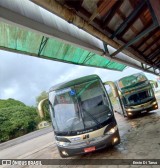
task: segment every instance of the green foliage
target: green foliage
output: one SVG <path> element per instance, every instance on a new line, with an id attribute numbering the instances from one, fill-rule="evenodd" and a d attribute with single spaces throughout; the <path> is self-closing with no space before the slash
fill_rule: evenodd
<path id="1" fill-rule="evenodd" d="M 38 104 L 38 103 L 42 100 L 46 98 L 48 98 L 48 93 L 45 91 L 41 92 L 41 94 L 36 98 L 37 106 Z"/>
<path id="2" fill-rule="evenodd" d="M 0 100 L 0 109 L 3 108 L 5 108 L 13 106 L 25 106 L 25 104 L 17 100 L 15 100 L 10 98 L 7 100 Z"/>
<path id="3" fill-rule="evenodd" d="M 44 113 L 45 111 L 45 116 L 44 120 L 46 120 L 50 122 L 51 122 L 50 116 L 49 113 L 49 104 L 46 100 L 43 107 Z M 41 94 L 36 98 L 37 106 L 39 102 L 44 99 L 48 98 L 48 93 L 45 91 L 41 92 Z"/>
<path id="4" fill-rule="evenodd" d="M 33 107 L 26 106 L 25 104 L 19 101 L 13 99 L 9 99 L 7 100 L 0 100 L 0 142 L 3 142 L 20 136 L 33 131 L 36 130 L 37 126 L 37 125 L 40 120 L 37 113 L 36 109 Z"/>

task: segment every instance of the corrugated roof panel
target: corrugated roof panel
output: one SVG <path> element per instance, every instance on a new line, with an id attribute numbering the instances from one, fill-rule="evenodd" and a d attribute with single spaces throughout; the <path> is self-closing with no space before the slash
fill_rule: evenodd
<path id="1" fill-rule="evenodd" d="M 1 36 L 0 45 L 1 48 L 7 48 L 15 51 L 16 52 L 23 52 L 28 54 L 29 55 L 33 55 L 39 57 L 58 61 L 71 63 L 80 65 L 97 67 L 106 69 L 110 69 L 122 71 L 126 66 L 122 64 L 111 61 L 109 59 L 88 51 L 74 46 L 69 44 L 64 43 L 58 40 L 51 38 L 49 38 L 45 45 L 40 54 L 39 53 L 42 47 L 41 45 L 41 41 L 43 37 L 43 36 L 34 32 L 14 26 L 1 22 L 0 23 L 0 32 Z"/>

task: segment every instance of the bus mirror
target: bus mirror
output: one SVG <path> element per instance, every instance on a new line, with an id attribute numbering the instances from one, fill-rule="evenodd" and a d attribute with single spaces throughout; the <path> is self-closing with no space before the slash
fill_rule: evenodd
<path id="1" fill-rule="evenodd" d="M 41 119 L 43 119 L 45 117 L 44 108 L 43 110 L 44 103 L 49 99 L 47 98 L 42 100 L 41 100 L 38 105 L 38 112 Z"/>
<path id="2" fill-rule="evenodd" d="M 149 80 L 151 85 L 152 85 L 152 87 L 158 88 L 158 83 L 157 82 L 153 80 Z"/>
<path id="3" fill-rule="evenodd" d="M 155 83 L 155 88 L 158 88 L 158 82 Z"/>
<path id="4" fill-rule="evenodd" d="M 114 82 L 110 81 L 107 81 L 102 84 L 107 85 L 109 85 L 111 88 L 113 95 L 115 98 L 118 97 L 119 97 L 118 90 Z"/>

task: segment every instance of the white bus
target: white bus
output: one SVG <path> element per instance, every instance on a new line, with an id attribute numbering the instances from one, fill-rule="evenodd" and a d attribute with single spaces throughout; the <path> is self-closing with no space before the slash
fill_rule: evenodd
<path id="1" fill-rule="evenodd" d="M 96 74 L 87 76 L 53 86 L 49 91 L 49 104 L 50 114 L 54 131 L 57 146 L 61 157 L 67 157 L 75 155 L 82 154 L 99 150 L 108 146 L 116 145 L 120 143 L 120 138 L 116 120 L 114 116 L 112 105 L 107 92 L 101 79 Z M 45 116 L 44 115 L 43 108 L 43 99 L 39 105 L 39 109 L 41 117 Z"/>

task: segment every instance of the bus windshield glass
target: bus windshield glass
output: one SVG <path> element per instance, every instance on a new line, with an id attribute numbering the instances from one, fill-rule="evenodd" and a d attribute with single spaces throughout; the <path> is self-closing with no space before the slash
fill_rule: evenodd
<path id="1" fill-rule="evenodd" d="M 153 100 L 154 96 L 154 94 L 153 89 L 149 88 L 151 89 L 142 90 L 133 94 L 128 94 L 125 98 L 125 105 L 136 105 L 144 103 L 148 101 Z"/>
<path id="2" fill-rule="evenodd" d="M 139 73 L 137 74 L 136 74 L 129 76 L 123 78 L 118 81 L 118 85 L 121 90 L 125 88 L 132 87 L 133 87 L 140 83 L 141 82 L 143 82 L 147 80 L 147 78 L 145 77 L 146 76 L 140 73 Z"/>
<path id="3" fill-rule="evenodd" d="M 104 89 L 104 87 L 100 82 L 99 80 L 95 80 L 72 86 L 71 87 L 55 91 L 50 92 L 49 95 L 50 106 L 51 116 L 53 124 L 55 131 L 60 132 L 80 131 L 81 130 L 89 129 L 95 126 L 101 126 L 101 124 L 110 118 L 112 114 L 111 106 L 107 95 Z"/>

